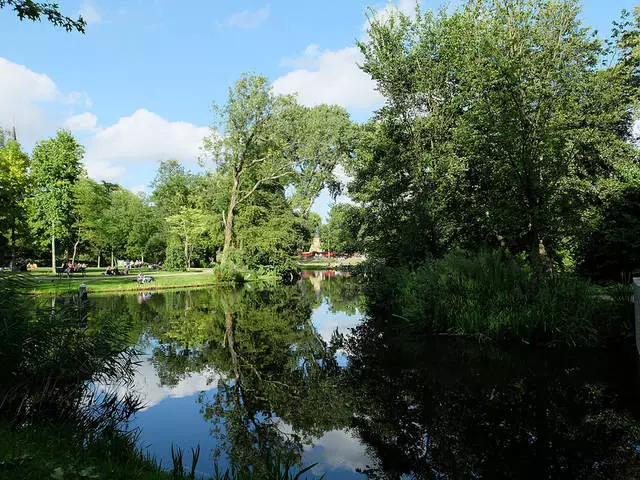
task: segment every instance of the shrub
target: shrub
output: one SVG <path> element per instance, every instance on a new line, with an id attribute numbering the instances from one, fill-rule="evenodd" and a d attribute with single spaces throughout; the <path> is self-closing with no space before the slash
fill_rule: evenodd
<path id="1" fill-rule="evenodd" d="M 431 333 L 459 335 L 472 335 L 493 340 L 514 340 L 540 344 L 563 344 L 573 346 L 591 346 L 627 333 L 629 329 L 629 297 L 595 293 L 588 282 L 570 274 L 552 273 L 535 277 L 527 265 L 501 252 L 495 251 L 473 255 L 461 252 L 450 253 L 441 259 L 430 261 L 414 270 L 402 269 L 387 270 L 381 275 L 384 280 L 374 282 L 368 290 L 374 289 L 372 307 L 377 311 L 396 316 Z"/>
<path id="2" fill-rule="evenodd" d="M 243 283 L 247 277 L 248 271 L 245 265 L 244 258 L 244 250 L 231 247 L 225 252 L 219 252 L 217 256 L 217 263 L 213 268 L 213 272 L 216 279 L 223 282 Z"/>

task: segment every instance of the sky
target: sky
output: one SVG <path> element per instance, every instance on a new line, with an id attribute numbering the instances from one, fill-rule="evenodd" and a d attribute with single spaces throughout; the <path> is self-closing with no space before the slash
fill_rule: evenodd
<path id="1" fill-rule="evenodd" d="M 46 23 L 20 22 L 10 9 L 0 9 L 0 126 L 7 128 L 15 123 L 19 141 L 29 153 L 37 141 L 53 136 L 59 128 L 69 128 L 86 147 L 85 164 L 91 178 L 117 182 L 137 192 L 148 190 L 159 161 L 174 158 L 196 171 L 202 140 L 210 131 L 212 103 L 224 104 L 228 89 L 244 71 L 267 75 L 277 93 L 297 93 L 300 103 L 311 106 L 321 103 L 342 104 L 356 122 L 364 122 L 383 102 L 372 81 L 356 66 L 362 58 L 354 43 L 365 35 L 367 9 L 397 8 L 409 14 L 414 11 L 416 0 L 323 0 L 319 2 L 295 0 L 194 0 L 187 2 L 172 0 L 57 0 L 63 13 L 72 17 L 81 13 L 88 24 L 85 35 L 65 32 Z M 636 0 L 584 0 L 583 18 L 585 23 L 606 35 L 622 9 L 632 10 Z M 325 218 L 332 199 L 323 191 L 313 208 Z M 441 0 L 422 0 L 422 9 L 439 8 Z"/>

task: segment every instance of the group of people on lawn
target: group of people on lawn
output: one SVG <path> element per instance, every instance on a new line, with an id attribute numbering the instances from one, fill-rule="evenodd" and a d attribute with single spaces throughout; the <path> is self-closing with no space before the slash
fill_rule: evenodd
<path id="1" fill-rule="evenodd" d="M 120 275 L 125 276 L 129 275 L 131 268 L 139 267 L 142 266 L 142 262 L 137 261 L 135 262 L 124 262 L 124 269 L 121 270 L 118 266 L 112 267 L 113 266 L 108 266 L 103 275 L 110 276 L 118 276 Z M 154 281 L 153 277 L 145 275 L 142 271 L 137 276 L 137 280 L 138 284 L 149 283 Z"/>
<path id="2" fill-rule="evenodd" d="M 64 272 L 68 274 L 73 273 L 83 273 L 85 272 L 87 267 L 85 264 L 68 262 L 67 264 L 63 264 Z"/>

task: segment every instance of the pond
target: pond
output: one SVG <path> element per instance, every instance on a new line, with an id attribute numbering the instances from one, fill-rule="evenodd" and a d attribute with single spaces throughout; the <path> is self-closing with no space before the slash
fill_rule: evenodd
<path id="1" fill-rule="evenodd" d="M 267 471 L 269 462 L 316 464 L 308 473 L 311 477 L 340 478 L 558 478 L 634 478 L 640 476 L 640 394 L 637 357 L 633 349 L 605 350 L 510 348 L 443 336 L 435 338 L 407 329 L 399 318 L 372 318 L 364 315 L 366 301 L 357 280 L 337 272 L 306 272 L 297 284 L 120 295 L 90 297 L 94 322 L 108 317 L 129 330 L 131 341 L 141 353 L 130 390 L 136 393 L 145 405 L 129 422 L 128 428 L 139 430 L 138 444 L 170 469 L 172 445 L 185 451 L 185 464 L 190 464 L 190 448 L 201 446 L 197 472 L 212 475 L 215 457 L 219 468 L 250 468 L 255 472 Z"/>

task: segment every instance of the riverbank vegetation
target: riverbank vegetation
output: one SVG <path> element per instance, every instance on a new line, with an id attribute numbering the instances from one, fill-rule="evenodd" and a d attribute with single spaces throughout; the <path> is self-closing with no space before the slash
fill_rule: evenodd
<path id="1" fill-rule="evenodd" d="M 371 272 L 373 279 L 369 281 L 367 290 L 372 314 L 392 317 L 408 329 L 421 333 L 472 336 L 484 341 L 522 342 L 540 345 L 595 346 L 624 341 L 634 335 L 632 293 L 630 285 L 619 284 L 606 289 L 594 288 L 588 280 L 571 274 L 560 272 L 536 275 L 529 264 L 498 251 L 486 251 L 472 254 L 460 251 L 448 253 L 442 258 L 426 262 L 413 269 L 406 267 L 382 267 Z"/>
<path id="2" fill-rule="evenodd" d="M 367 39 L 359 44 L 364 60 L 361 68 L 373 78 L 387 102 L 361 130 L 355 154 L 344 163 L 352 180 L 347 190 L 355 204 L 336 206 L 330 216 L 335 234 L 368 254 L 376 276 L 373 298 L 378 310 L 390 309 L 397 320 L 408 319 L 431 333 L 470 334 L 498 340 L 589 346 L 631 331 L 628 303 L 623 317 L 607 295 L 593 295 L 589 282 L 627 282 L 640 267 L 637 244 L 640 234 L 635 201 L 640 187 L 637 143 L 633 130 L 638 101 L 640 54 L 640 12 L 624 13 L 607 40 L 581 24 L 579 2 L 506 1 L 465 2 L 454 10 L 418 11 L 412 17 L 396 11 L 383 18 L 372 16 Z"/>

